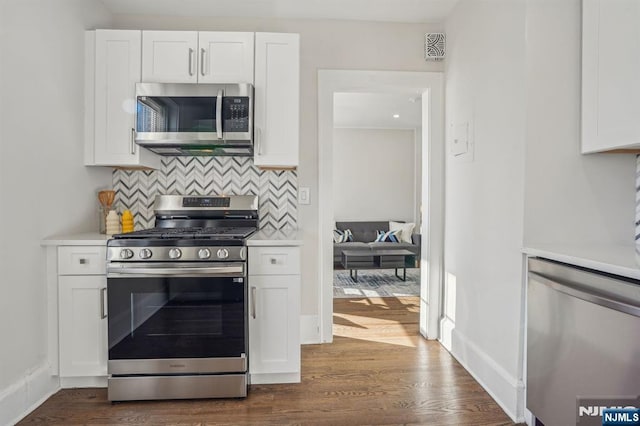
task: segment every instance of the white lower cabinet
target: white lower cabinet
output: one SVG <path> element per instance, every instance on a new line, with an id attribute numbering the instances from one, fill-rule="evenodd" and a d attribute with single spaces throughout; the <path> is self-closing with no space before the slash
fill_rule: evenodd
<path id="1" fill-rule="evenodd" d="M 57 293 L 57 331 L 58 344 L 51 345 L 51 349 L 57 348 L 57 369 L 54 368 L 61 380 L 61 387 L 101 386 L 106 384 L 108 351 L 107 330 L 107 309 L 106 246 L 59 246 L 55 252 L 55 262 L 52 258 L 50 262 L 51 268 L 55 263 L 57 274 L 53 278 L 57 288 L 52 294 Z"/>
<path id="2" fill-rule="evenodd" d="M 59 276 L 59 325 L 60 377 L 95 376 L 107 376 L 107 330 L 106 307 L 106 276 L 93 275 L 95 276 Z"/>
<path id="3" fill-rule="evenodd" d="M 249 367 L 250 379 L 252 384 L 300 382 L 300 292 L 299 247 L 249 247 Z"/>

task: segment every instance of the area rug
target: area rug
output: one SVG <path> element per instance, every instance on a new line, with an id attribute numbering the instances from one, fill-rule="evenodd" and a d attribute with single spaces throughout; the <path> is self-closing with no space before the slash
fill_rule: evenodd
<path id="1" fill-rule="evenodd" d="M 334 270 L 334 281 L 333 294 L 335 298 L 379 297 L 419 296 L 420 292 L 420 269 L 416 268 L 407 269 L 406 283 L 395 276 L 393 269 L 385 270 L 358 270 L 358 282 L 354 282 L 350 277 L 349 270 Z M 398 271 L 400 276 L 403 271 Z"/>

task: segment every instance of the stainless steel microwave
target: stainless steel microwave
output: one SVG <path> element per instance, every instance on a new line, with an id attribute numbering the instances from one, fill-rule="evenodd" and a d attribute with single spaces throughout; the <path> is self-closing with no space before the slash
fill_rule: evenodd
<path id="1" fill-rule="evenodd" d="M 249 84 L 184 84 L 162 83 L 136 83 L 136 116 L 135 143 L 161 155 L 182 155 L 201 156 L 224 155 L 253 156 L 253 86 Z"/>

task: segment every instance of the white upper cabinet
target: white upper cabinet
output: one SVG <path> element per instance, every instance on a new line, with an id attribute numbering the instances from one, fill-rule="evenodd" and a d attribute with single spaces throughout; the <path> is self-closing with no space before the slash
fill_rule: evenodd
<path id="1" fill-rule="evenodd" d="M 105 166 L 159 168 L 160 158 L 148 150 L 138 147 L 134 141 L 135 115 L 135 84 L 140 81 L 141 32 L 136 30 L 98 30 L 86 32 L 85 103 L 85 165 L 100 165 Z"/>
<path id="2" fill-rule="evenodd" d="M 255 40 L 254 146 L 254 164 L 259 167 L 290 168 L 297 167 L 299 159 L 298 149 L 299 137 L 299 49 L 300 43 L 298 34 L 256 33 Z"/>
<path id="3" fill-rule="evenodd" d="M 582 57 L 582 152 L 587 153 L 625 149 L 640 149 L 640 2 L 636 0 L 583 0 Z"/>
<path id="4" fill-rule="evenodd" d="M 253 73 L 254 37 L 253 33 L 237 32 L 160 31 L 142 31 L 142 81 L 147 82 L 172 83 L 253 83 Z"/>
<path id="5" fill-rule="evenodd" d="M 142 81 L 147 82 L 182 83 L 197 83 L 197 63 L 198 33 L 191 31 L 143 31 L 142 58 Z"/>
<path id="6" fill-rule="evenodd" d="M 232 32 L 199 32 L 199 70 L 198 82 L 203 83 L 253 83 L 254 79 L 253 71 L 254 65 L 254 33 Z"/>

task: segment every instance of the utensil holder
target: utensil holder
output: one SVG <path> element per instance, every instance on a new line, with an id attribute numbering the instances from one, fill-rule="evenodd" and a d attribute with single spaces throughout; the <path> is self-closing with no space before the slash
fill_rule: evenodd
<path id="1" fill-rule="evenodd" d="M 106 218 L 108 213 L 111 209 L 101 205 L 100 204 L 98 210 L 99 232 L 101 234 L 106 234 Z"/>

